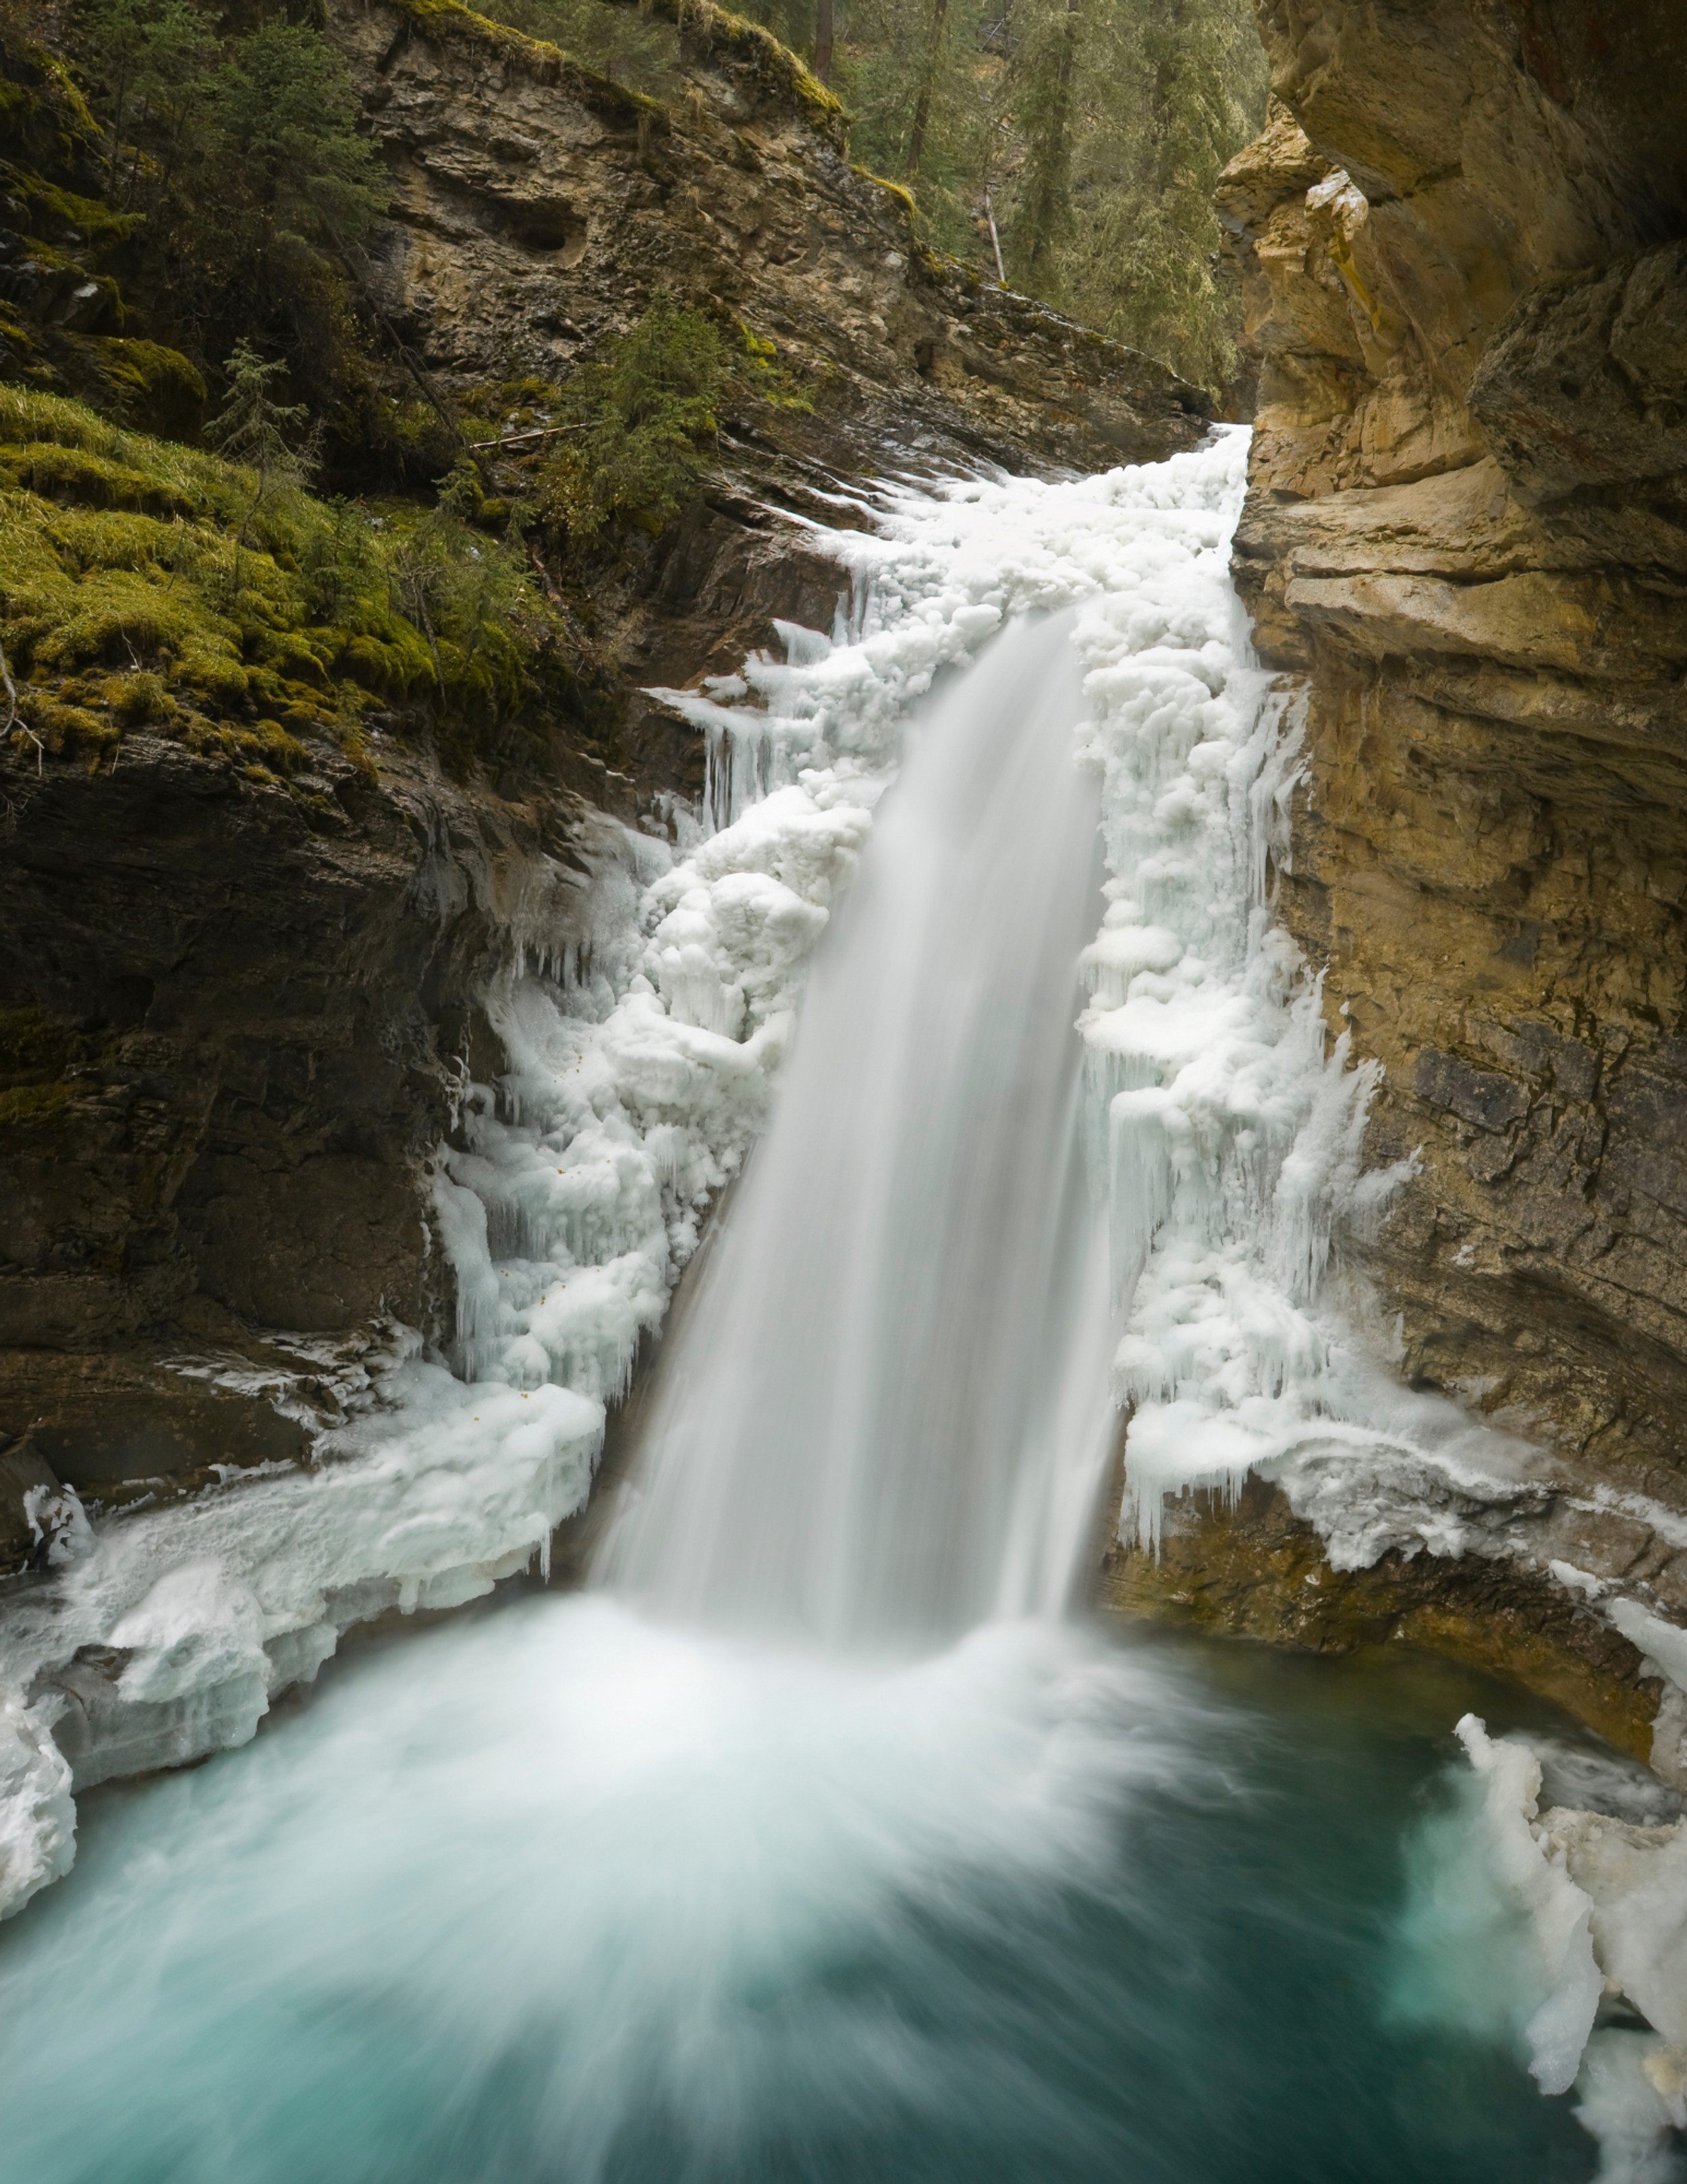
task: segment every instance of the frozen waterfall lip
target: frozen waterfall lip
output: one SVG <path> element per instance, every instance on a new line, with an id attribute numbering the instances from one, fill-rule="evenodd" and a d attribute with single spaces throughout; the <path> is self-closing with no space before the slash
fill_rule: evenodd
<path id="1" fill-rule="evenodd" d="M 734 727 L 743 724 L 744 716 L 728 705 L 696 691 L 669 686 L 646 686 L 642 694 L 669 705 L 698 727 Z"/>

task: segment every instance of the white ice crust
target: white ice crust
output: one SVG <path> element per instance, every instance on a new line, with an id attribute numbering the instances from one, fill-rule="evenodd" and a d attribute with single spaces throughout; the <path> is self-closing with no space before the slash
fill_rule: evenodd
<path id="1" fill-rule="evenodd" d="M 1648 1825 L 1603 1811 L 1542 1803 L 1542 1762 L 1526 1741 L 1490 1738 L 1481 1719 L 1467 1714 L 1457 1730 L 1482 1788 L 1479 1827 L 1493 1878 L 1526 1914 L 1532 2009 L 1523 2029 L 1531 2070 L 1546 2094 L 1576 2090 L 1578 2117 L 1601 2144 L 1600 2184 L 1665 2184 L 1679 2176 L 1673 2135 L 1687 2127 L 1687 1820 Z M 1617 2020 L 1601 2024 L 1601 2005 L 1619 1997 L 1629 2007 Z"/>
<path id="2" fill-rule="evenodd" d="M 554 890 L 505 905 L 509 962 L 483 999 L 509 1064 L 496 1086 L 463 1082 L 459 1131 L 426 1178 L 431 1233 L 455 1273 L 459 1318 L 448 1360 L 402 1329 L 365 1360 L 347 1422 L 318 1442 L 311 1467 L 233 1470 L 208 1492 L 55 1532 L 54 1567 L 9 1607 L 0 1646 L 1 1908 L 14 1909 L 69 1865 L 73 1841 L 67 1757 L 81 1785 L 245 1742 L 280 1689 L 313 1674 L 349 1625 L 387 1611 L 459 1604 L 546 1552 L 553 1528 L 585 1501 L 608 1405 L 624 1391 L 643 1335 L 658 1326 L 711 1199 L 738 1170 L 761 1122 L 813 946 L 856 866 L 877 798 L 894 776 L 904 722 L 939 673 L 966 665 L 1010 614 L 1090 601 L 1084 653 L 1107 680 L 1100 699 L 1120 735 L 1137 713 L 1170 750 L 1196 739 L 1238 657 L 1224 556 L 1243 486 L 1246 434 L 1227 432 L 1202 454 L 1075 483 L 994 479 L 892 493 L 874 511 L 878 529 L 825 534 L 849 582 L 831 633 L 782 629 L 786 660 L 758 659 L 704 696 L 677 695 L 708 730 L 710 784 L 701 822 L 681 821 L 680 850 L 632 833 L 599 864 L 590 943 L 563 946 L 548 922 Z M 1159 977 L 1194 977 L 1169 956 Z"/>

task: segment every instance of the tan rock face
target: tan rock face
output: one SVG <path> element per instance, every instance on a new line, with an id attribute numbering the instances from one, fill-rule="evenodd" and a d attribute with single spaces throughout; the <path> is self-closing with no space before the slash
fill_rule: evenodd
<path id="1" fill-rule="evenodd" d="M 1333 1570 L 1311 1526 L 1293 1518 L 1281 1490 L 1251 1478 L 1233 1505 L 1201 1491 L 1170 1505 L 1158 1555 L 1116 1543 L 1103 1559 L 1097 1587 L 1098 1603 L 1113 1613 L 1186 1625 L 1217 1635 L 1283 1643 L 1339 1656 L 1400 1643 L 1504 1674 L 1578 1713 L 1618 1747 L 1644 1759 L 1651 1753 L 1654 1698 L 1635 1685 L 1634 1648 L 1548 1578 L 1503 1559 L 1467 1556 L 1454 1562 L 1390 1551 L 1367 1569 Z"/>
<path id="2" fill-rule="evenodd" d="M 1205 426 L 1206 400 L 1157 361 L 1122 348 L 929 253 L 916 234 L 905 193 L 849 165 L 837 113 L 816 105 L 728 19 L 677 9 L 689 96 L 664 108 L 591 75 L 551 47 L 487 26 L 460 8 L 380 1 L 333 11 L 329 29 L 350 64 L 369 127 L 397 185 L 393 215 L 370 244 L 368 292 L 387 322 L 447 387 L 532 372 L 559 379 L 599 336 L 629 324 L 659 287 L 715 299 L 744 317 L 805 379 L 818 419 L 772 426 L 786 465 L 860 476 L 911 456 L 1050 462 L 1087 470 L 1193 446 Z"/>
<path id="3" fill-rule="evenodd" d="M 1527 298 L 1487 351 L 1469 388 L 1470 408 L 1485 439 L 1499 456 L 1517 498 L 1531 506 L 1549 505 L 1587 487 L 1668 488 L 1666 481 L 1687 471 L 1687 242 L 1677 241 L 1546 287 Z"/>
<path id="4" fill-rule="evenodd" d="M 1409 1370 L 1528 1431 L 1579 1482 L 1687 1510 L 1687 17 L 1662 0 L 1614 14 L 1568 6 L 1261 0 L 1276 93 L 1267 133 L 1231 165 L 1220 187 L 1262 366 L 1258 432 L 1234 566 L 1267 661 L 1306 679 L 1310 743 L 1280 904 L 1315 963 L 1328 965 L 1327 1008 L 1386 1069 L 1367 1149 L 1379 1163 L 1418 1150 L 1422 1164 L 1376 1242 L 1348 1249 L 1403 1320 Z M 1668 1545 L 1644 1523 L 1635 1536 L 1592 1528 L 1583 1566 L 1652 1584 L 1677 1616 L 1687 1605 Z"/>

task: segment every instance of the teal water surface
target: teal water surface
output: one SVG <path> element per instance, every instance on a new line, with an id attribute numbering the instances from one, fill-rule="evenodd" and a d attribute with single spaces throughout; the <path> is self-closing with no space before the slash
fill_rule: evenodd
<path id="1" fill-rule="evenodd" d="M 1452 1669 L 1409 1658 L 1352 1666 L 1179 1639 L 1022 1624 L 983 1630 L 937 1659 L 905 1664 L 763 1652 L 653 1628 L 609 1598 L 541 1596 L 350 1655 L 249 1747 L 187 1774 L 88 1799 L 72 1878 L 0 1932 L 0 2177 L 7 2184 L 1556 2184 L 1593 2176 L 1594 2149 L 1562 2101 L 1542 2100 L 1505 2043 L 1402 2015 L 1407 1855 L 1449 1794 L 1452 1720 L 1469 1705 L 1509 1727 L 1528 1704 Z"/>

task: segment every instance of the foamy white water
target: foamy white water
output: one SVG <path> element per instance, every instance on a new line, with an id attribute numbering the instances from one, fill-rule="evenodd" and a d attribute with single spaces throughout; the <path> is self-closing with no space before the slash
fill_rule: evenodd
<path id="1" fill-rule="evenodd" d="M 306 1710 L 204 1768 L 97 1798 L 78 1871 L 0 1931 L 0 2184 L 1569 2184 L 1589 2175 L 1575 2126 L 1489 2038 L 1388 2030 L 1378 2014 L 1392 1972 L 1384 1915 L 1434 1745 L 1405 1728 L 1264 1683 L 1247 1704 L 1183 1664 L 1051 1622 L 994 1623 L 924 1660 L 886 1663 L 652 1627 L 607 1595 L 532 1599 L 348 1658 Z"/>
<path id="2" fill-rule="evenodd" d="M 610 1543 L 603 1578 L 680 1619 L 749 1623 L 865 1644 L 960 1632 L 995 1613 L 1054 1613 L 1063 1607 L 1117 1430 L 1106 1381 L 1110 1320 L 1105 1275 L 1088 1245 L 1100 1229 L 1083 1177 L 1079 1114 L 1078 957 L 1100 916 L 1099 784 L 1078 767 L 1084 700 L 1067 617 L 1015 625 L 926 713 L 838 922 L 821 952 L 774 1116 L 662 1371 L 639 1479 Z"/>
<path id="3" fill-rule="evenodd" d="M 454 1265 L 459 1309 L 449 1363 L 405 1330 L 337 1376 L 311 1343 L 295 1345 L 313 1370 L 337 1379 L 348 1417 L 318 1445 L 318 1469 L 231 1476 L 193 1501 L 61 1532 L 52 1581 L 13 1605 L 0 1633 L 0 1904 L 16 1906 L 68 1868 L 75 1847 L 71 1774 L 53 1740 L 63 1727 L 81 1785 L 247 1741 L 276 1692 L 315 1673 L 348 1627 L 386 1610 L 460 1605 L 544 1553 L 552 1528 L 586 1499 L 605 1416 L 693 1249 L 710 1203 L 738 1172 L 766 1117 L 812 952 L 855 872 L 878 800 L 896 775 L 904 727 L 941 672 L 966 666 L 1015 615 L 1080 606 L 1077 640 L 1113 855 L 1129 847 L 1116 815 L 1140 805 L 1168 832 L 1155 874 L 1196 873 L 1193 931 L 1221 913 L 1245 847 L 1247 797 L 1272 735 L 1258 734 L 1225 557 L 1243 483 L 1245 435 L 1232 432 L 1200 454 L 1081 482 L 978 481 L 889 496 L 877 533 L 838 532 L 826 542 L 854 575 L 832 633 L 787 632 L 787 661 L 759 660 L 693 707 L 710 724 L 727 827 L 682 849 L 604 826 L 590 841 L 592 943 L 563 949 L 533 922 L 537 884 L 509 909 L 509 965 L 485 997 L 509 1062 L 496 1085 L 464 1085 L 461 1142 L 439 1148 L 432 1187 L 432 1234 Z M 96 1718 L 84 1718 L 53 1678 L 80 1647 L 120 1648 L 125 1665 Z M 1030 1598 L 1062 1555 L 1027 1510 L 1005 1598 Z M 1160 931 L 1147 936 L 1161 978 L 1200 983 L 1200 948 L 1179 966 Z M 1109 914 L 1114 965 L 1126 927 L 1152 911 L 1116 900 Z M 1249 1019 L 1271 1028 L 1269 992 Z M 1183 779 L 1198 749 L 1199 794 Z M 749 777 L 729 754 L 754 750 Z"/>

